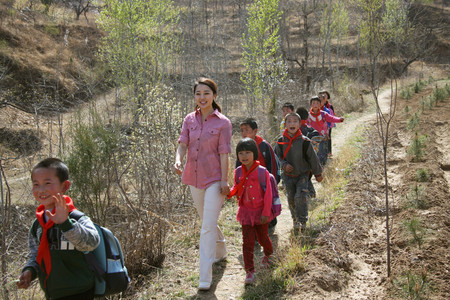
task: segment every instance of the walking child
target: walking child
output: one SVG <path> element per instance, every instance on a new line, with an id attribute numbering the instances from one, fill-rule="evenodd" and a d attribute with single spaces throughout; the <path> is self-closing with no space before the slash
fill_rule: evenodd
<path id="1" fill-rule="evenodd" d="M 311 144 L 304 139 L 300 130 L 301 119 L 299 115 L 295 113 L 291 113 L 286 116 L 286 128 L 282 137 L 279 138 L 275 147 L 275 152 L 280 159 L 282 173 L 281 177 L 286 190 L 289 207 L 294 225 L 294 233 L 297 234 L 299 230 L 305 231 L 308 218 L 308 200 L 310 196 L 310 192 L 308 188 L 308 184 L 311 172 L 319 183 L 322 181 L 322 167 L 316 154 Z M 306 151 L 303 149 L 305 141 L 307 146 Z"/>
<path id="2" fill-rule="evenodd" d="M 244 138 L 237 144 L 236 151 L 237 156 L 242 165 L 235 170 L 235 182 L 228 197 L 229 198 L 236 195 L 238 199 L 239 207 L 237 214 L 237 219 L 242 226 L 243 242 L 243 255 L 246 274 L 245 284 L 253 284 L 255 279 L 254 254 L 255 234 L 259 243 L 263 247 L 264 256 L 261 263 L 261 267 L 268 267 L 270 264 L 270 256 L 273 252 L 272 244 L 268 232 L 269 223 L 273 217 L 272 208 L 272 192 L 269 172 L 257 162 L 258 154 L 258 149 L 255 141 L 250 138 Z M 264 168 L 266 187 L 265 192 L 261 186 L 258 168 Z M 241 173 L 242 176 L 236 175 Z"/>
<path id="3" fill-rule="evenodd" d="M 29 259 L 22 271 L 17 286 L 25 289 L 29 287 L 32 280 L 38 277 L 42 288 L 47 299 L 94 299 L 94 274 L 89 268 L 85 258 L 84 252 L 93 250 L 100 244 L 100 237 L 92 221 L 87 216 L 83 216 L 77 220 L 71 217 L 71 212 L 76 210 L 72 198 L 63 194 L 70 188 L 69 173 L 68 167 L 60 160 L 55 158 L 47 158 L 38 163 L 32 170 L 31 174 L 33 194 L 39 205 L 36 211 L 36 218 L 32 226 L 28 237 L 30 250 Z"/>
<path id="4" fill-rule="evenodd" d="M 268 142 L 258 135 L 258 125 L 256 120 L 252 118 L 248 118 L 240 124 L 241 135 L 242 139 L 247 137 L 253 139 L 257 143 L 258 149 L 258 156 L 257 160 L 260 162 L 261 166 L 265 167 L 276 179 L 277 183 L 280 181 L 280 177 L 277 163 L 277 159 L 275 155 L 274 151 L 272 147 Z M 277 223 L 276 216 L 269 224 L 269 234 L 273 234 Z M 236 168 L 240 166 L 241 162 L 237 158 L 236 164 Z"/>
<path id="5" fill-rule="evenodd" d="M 328 134 L 329 128 L 328 123 L 337 123 L 344 122 L 344 118 L 340 117 L 333 116 L 321 110 L 321 101 L 319 97 L 315 96 L 310 99 L 310 105 L 311 107 L 308 118 L 308 125 L 309 125 L 319 132 L 319 134 L 323 137 L 323 141 L 319 145 L 318 156 L 323 167 L 325 165 L 328 157 Z"/>

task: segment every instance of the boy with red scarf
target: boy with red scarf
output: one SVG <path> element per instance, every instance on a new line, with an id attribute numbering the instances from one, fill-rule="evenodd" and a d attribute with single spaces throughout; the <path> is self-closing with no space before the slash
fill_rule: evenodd
<path id="1" fill-rule="evenodd" d="M 289 207 L 294 225 L 294 233 L 297 234 L 299 230 L 304 231 L 306 228 L 306 223 L 308 219 L 308 206 L 309 192 L 308 188 L 309 176 L 312 172 L 318 182 L 322 182 L 322 167 L 316 154 L 310 142 L 304 157 L 303 144 L 305 141 L 300 130 L 301 119 L 299 115 L 295 113 L 291 113 L 286 116 L 286 128 L 282 137 L 279 138 L 275 147 L 275 152 L 280 159 L 282 173 L 281 177 L 286 190 Z"/>
<path id="2" fill-rule="evenodd" d="M 29 237 L 30 254 L 29 259 L 20 276 L 16 286 L 25 289 L 29 287 L 32 280 L 38 277 L 41 285 L 47 299 L 94 299 L 94 274 L 89 268 L 83 252 L 94 250 L 100 244 L 100 237 L 93 223 L 86 215 L 76 220 L 70 217 L 72 211 L 76 210 L 71 198 L 63 194 L 70 188 L 69 173 L 68 168 L 61 160 L 54 158 L 47 158 L 38 163 L 32 170 L 31 175 L 33 186 L 32 190 L 35 198 L 40 204 L 36 211 L 36 218 L 30 230 Z"/>

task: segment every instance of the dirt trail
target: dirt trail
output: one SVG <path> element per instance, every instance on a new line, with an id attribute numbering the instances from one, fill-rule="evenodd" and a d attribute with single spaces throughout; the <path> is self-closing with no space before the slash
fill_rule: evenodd
<path id="1" fill-rule="evenodd" d="M 241 245 L 228 245 L 230 255 L 228 257 L 226 266 L 222 266 L 224 269 L 218 282 L 215 282 L 212 290 L 208 293 L 197 295 L 202 299 L 237 299 L 241 298 L 245 291 L 245 287 L 243 283 L 245 272 L 242 264 Z M 359 257 L 354 253 L 351 258 L 356 270 L 353 275 L 349 280 L 347 289 L 331 297 L 338 299 L 343 296 L 354 299 L 366 298 L 377 293 L 373 292 L 378 288 L 376 278 L 380 276 L 371 266 L 364 261 L 364 257 Z M 337 156 L 345 143 L 350 140 L 357 128 L 375 120 L 375 111 L 364 111 L 366 112 L 354 114 L 343 123 L 338 125 L 333 131 L 333 155 Z M 286 196 L 282 195 L 282 204 L 284 209 L 278 218 L 278 222 L 275 233 L 272 239 L 276 248 L 279 248 L 289 242 L 290 231 L 292 228 L 292 221 L 285 197 Z M 373 240 L 372 243 L 377 243 L 379 239 L 383 238 L 384 224 L 379 222 L 372 225 L 372 233 L 369 233 L 369 238 Z M 379 94 L 379 102 L 383 112 L 388 111 L 390 100 L 390 89 Z M 259 264 L 262 254 L 255 251 L 255 267 Z M 320 194 L 320 185 L 316 181 L 314 184 L 319 196 Z M 311 293 L 310 299 L 314 297 L 314 293 Z"/>

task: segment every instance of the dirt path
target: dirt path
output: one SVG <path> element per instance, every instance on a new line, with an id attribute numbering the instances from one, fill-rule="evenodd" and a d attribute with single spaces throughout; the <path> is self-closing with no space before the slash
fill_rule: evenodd
<path id="1" fill-rule="evenodd" d="M 228 245 L 230 255 L 227 260 L 226 266 L 222 266 L 224 269 L 220 279 L 209 293 L 198 294 L 199 298 L 204 299 L 237 299 L 241 298 L 245 291 L 245 287 L 243 283 L 245 271 L 242 264 L 241 245 Z M 357 299 L 366 298 L 373 293 L 377 286 L 377 281 L 373 279 L 378 277 L 377 271 L 372 269 L 370 265 L 365 262 L 363 257 L 352 255 L 352 259 L 357 270 L 348 282 L 348 287 L 345 292 L 334 295 L 337 299 L 345 294 L 348 298 Z M 351 139 L 357 128 L 375 120 L 375 111 L 364 111 L 366 112 L 353 114 L 342 123 L 338 125 L 333 131 L 333 153 L 336 157 L 345 143 Z M 284 209 L 278 218 L 278 222 L 273 239 L 275 245 L 280 248 L 289 243 L 290 230 L 292 229 L 292 221 L 289 210 L 287 207 L 286 197 L 282 195 L 282 204 Z M 379 95 L 380 105 L 383 111 L 387 111 L 390 101 L 390 90 L 386 90 Z M 374 224 L 372 228 L 379 228 L 368 234 L 375 244 L 378 239 L 382 238 L 383 224 L 378 222 L 378 224 Z M 260 262 L 261 253 L 255 252 L 255 267 Z M 316 181 L 314 184 L 319 195 L 320 195 L 320 185 Z M 313 293 L 310 297 L 314 297 Z"/>

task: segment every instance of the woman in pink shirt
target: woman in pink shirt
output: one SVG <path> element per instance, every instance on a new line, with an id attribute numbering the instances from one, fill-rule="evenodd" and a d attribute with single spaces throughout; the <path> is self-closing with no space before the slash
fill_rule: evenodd
<path id="1" fill-rule="evenodd" d="M 217 91 L 217 85 L 213 80 L 206 78 L 199 78 L 194 85 L 194 92 L 196 103 L 195 111 L 187 115 L 184 119 L 180 136 L 178 140 L 178 147 L 175 159 L 174 169 L 177 174 L 182 174 L 182 182 L 190 187 L 193 201 L 202 222 L 199 251 L 200 251 L 199 265 L 200 273 L 198 290 L 209 290 L 212 282 L 212 264 L 225 258 L 227 254 L 224 236 L 218 225 L 218 219 L 225 197 L 229 193 L 228 176 L 229 153 L 231 153 L 231 143 L 232 129 L 231 122 L 221 112 L 221 107 L 216 103 Z M 182 161 L 187 152 L 186 166 L 182 168 Z"/>

